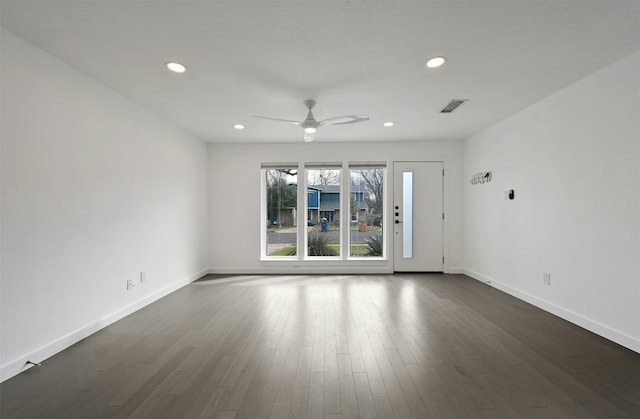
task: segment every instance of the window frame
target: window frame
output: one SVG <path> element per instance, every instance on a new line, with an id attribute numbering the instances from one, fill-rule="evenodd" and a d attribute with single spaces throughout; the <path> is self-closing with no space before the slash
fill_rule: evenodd
<path id="1" fill-rule="evenodd" d="M 388 237 L 389 233 L 385 227 L 388 225 L 388 170 L 386 162 L 364 162 L 360 161 L 350 162 L 310 162 L 262 163 L 260 173 L 260 209 L 261 228 L 260 261 L 280 263 L 293 262 L 329 264 L 339 262 L 349 262 L 367 265 L 377 265 L 389 262 Z M 350 200 L 351 194 L 351 171 L 359 169 L 382 169 L 383 173 L 382 222 L 383 256 L 351 256 L 350 230 L 351 222 Z M 308 221 L 309 217 L 308 198 L 308 171 L 313 169 L 340 170 L 339 221 L 340 225 L 339 242 L 340 256 L 308 256 Z M 296 255 L 290 256 L 279 256 L 267 255 L 268 242 L 267 209 L 267 179 L 266 174 L 268 169 L 297 169 L 297 210 L 296 214 L 297 234 L 296 240 L 297 248 Z"/>

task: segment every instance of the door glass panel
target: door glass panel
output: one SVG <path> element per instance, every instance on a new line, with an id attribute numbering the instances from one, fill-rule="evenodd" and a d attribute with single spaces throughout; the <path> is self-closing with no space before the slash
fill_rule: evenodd
<path id="1" fill-rule="evenodd" d="M 403 205 L 402 210 L 403 220 L 403 258 L 408 259 L 413 258 L 413 172 L 403 172 Z"/>

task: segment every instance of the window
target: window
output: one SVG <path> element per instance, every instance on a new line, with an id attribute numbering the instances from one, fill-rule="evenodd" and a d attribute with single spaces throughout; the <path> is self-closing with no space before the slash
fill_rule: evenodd
<path id="1" fill-rule="evenodd" d="M 307 256 L 314 257 L 333 257 L 340 256 L 340 239 L 341 235 L 340 218 L 341 201 L 340 197 L 341 177 L 341 169 L 336 167 L 306 168 L 307 202 Z"/>
<path id="2" fill-rule="evenodd" d="M 351 217 L 349 252 L 349 257 L 381 257 L 385 256 L 383 227 L 384 211 L 384 179 L 385 171 L 384 167 L 355 167 L 351 166 L 349 171 L 350 177 L 350 201 L 349 205 Z"/>
<path id="3" fill-rule="evenodd" d="M 263 230 L 266 240 L 262 241 L 266 244 L 263 254 L 267 256 L 295 256 L 297 252 L 297 227 L 298 217 L 297 213 L 298 197 L 297 167 L 263 168 L 264 189 L 265 221 L 266 225 Z"/>
<path id="4" fill-rule="evenodd" d="M 262 257 L 271 260 L 370 260 L 374 258 L 382 259 L 386 257 L 386 240 L 384 232 L 385 184 L 386 169 L 384 164 L 339 163 L 304 164 L 304 169 L 299 169 L 303 163 L 285 163 L 263 164 L 261 196 L 262 214 Z"/>

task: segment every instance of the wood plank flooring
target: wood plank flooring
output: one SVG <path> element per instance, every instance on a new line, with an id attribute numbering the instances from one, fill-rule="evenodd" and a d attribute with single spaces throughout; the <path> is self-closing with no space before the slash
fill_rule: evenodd
<path id="1" fill-rule="evenodd" d="M 640 418 L 640 355 L 626 349 L 465 276 L 433 274 L 390 275 L 205 277 L 87 338 L 72 347 L 0 385 L 1 418 L 448 418 Z"/>

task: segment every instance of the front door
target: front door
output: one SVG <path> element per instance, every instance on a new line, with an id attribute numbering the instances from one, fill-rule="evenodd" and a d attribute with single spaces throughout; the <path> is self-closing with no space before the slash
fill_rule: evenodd
<path id="1" fill-rule="evenodd" d="M 395 162 L 394 167 L 394 202 L 393 207 L 394 233 L 394 271 L 401 272 L 443 272 L 443 162 Z"/>

